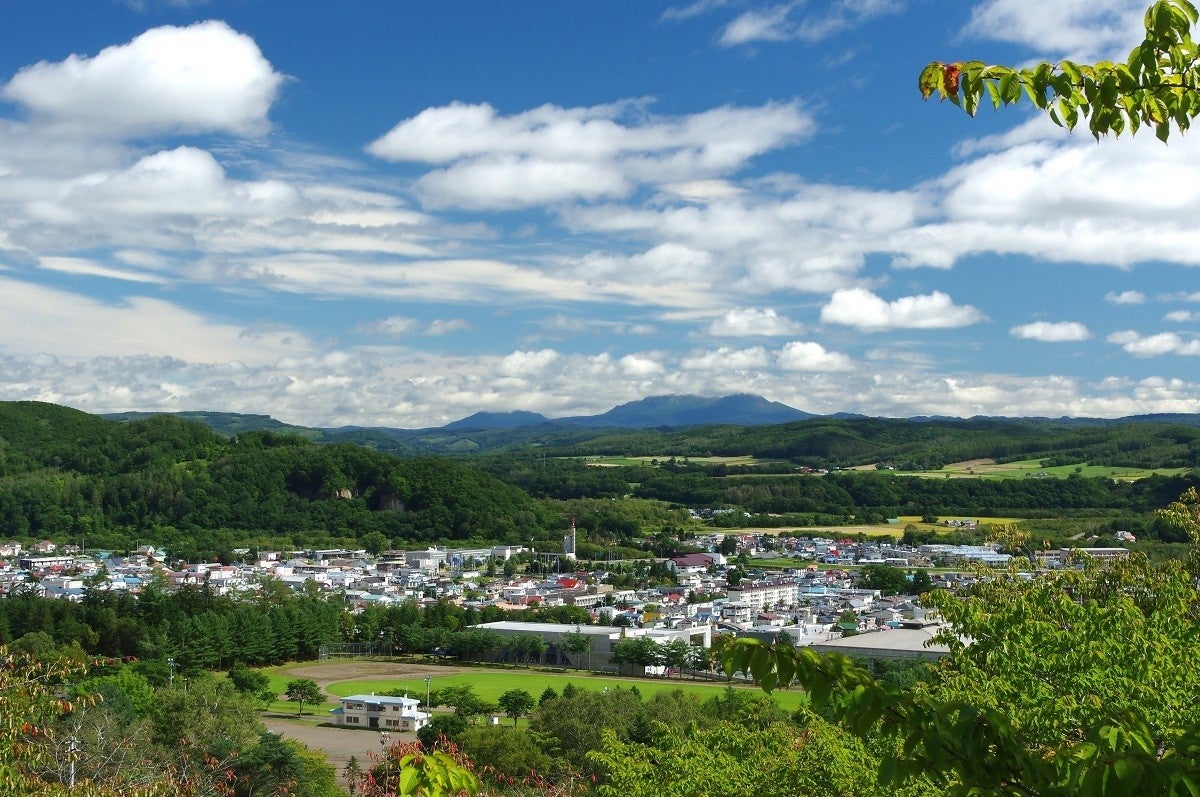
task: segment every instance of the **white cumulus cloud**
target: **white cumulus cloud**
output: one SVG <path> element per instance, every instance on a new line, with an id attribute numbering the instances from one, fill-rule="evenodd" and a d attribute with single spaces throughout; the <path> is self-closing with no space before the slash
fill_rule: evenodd
<path id="1" fill-rule="evenodd" d="M 1110 292 L 1105 295 L 1105 300 L 1112 304 L 1121 305 L 1132 305 L 1141 304 L 1146 301 L 1146 296 L 1142 292 L 1134 290 L 1128 290 L 1120 292 Z"/>
<path id="2" fill-rule="evenodd" d="M 815 342 L 792 341 L 785 345 L 778 355 L 778 365 L 786 371 L 817 372 L 849 371 L 854 369 L 854 361 L 845 355 L 827 350 L 820 344 Z"/>
<path id="3" fill-rule="evenodd" d="M 1144 0 L 1059 0 L 1049 3 L 1026 0 L 985 0 L 974 9 L 969 26 L 970 32 L 980 36 L 1026 45 L 1045 55 L 1086 61 L 1126 56 L 1131 42 L 1140 42 L 1144 35 L 1143 17 L 1147 4 Z"/>
<path id="4" fill-rule="evenodd" d="M 866 331 L 897 329 L 934 329 L 964 327 L 984 321 L 986 317 L 974 306 L 956 306 L 948 295 L 939 291 L 926 295 L 903 297 L 889 302 L 862 287 L 835 291 L 830 300 L 821 310 L 820 317 L 823 322 L 850 326 Z"/>
<path id="5" fill-rule="evenodd" d="M 1091 337 L 1091 333 L 1084 324 L 1077 322 L 1050 322 L 1041 321 L 1013 327 L 1009 332 L 1012 336 L 1024 339 L 1048 342 L 1073 342 L 1086 340 Z"/>
<path id="6" fill-rule="evenodd" d="M 721 337 L 756 336 L 777 336 L 793 334 L 800 329 L 800 325 L 779 314 L 773 308 L 735 308 L 727 311 L 719 318 L 713 321 L 708 328 L 709 334 Z"/>
<path id="7" fill-rule="evenodd" d="M 244 135 L 261 133 L 269 127 L 267 115 L 284 79 L 270 64 L 250 37 L 240 34 L 221 21 L 208 21 L 181 28 L 169 26 L 149 30 L 125 44 L 107 47 L 93 57 L 73 55 L 58 63 L 40 62 L 20 70 L 3 89 L 4 98 L 23 104 L 37 119 L 74 126 L 91 134 L 139 135 L 178 132 L 224 132 Z"/>
<path id="8" fill-rule="evenodd" d="M 1168 332 L 1145 336 L 1130 329 L 1110 334 L 1106 341 L 1121 346 L 1124 351 L 1136 357 L 1151 357 L 1172 354 L 1188 356 L 1200 356 L 1200 339 L 1187 340 L 1175 333 Z"/>

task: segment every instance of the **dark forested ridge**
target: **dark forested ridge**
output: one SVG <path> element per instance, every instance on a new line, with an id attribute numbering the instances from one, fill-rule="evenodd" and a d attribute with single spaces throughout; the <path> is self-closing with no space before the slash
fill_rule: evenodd
<path id="1" fill-rule="evenodd" d="M 400 459 L 368 448 L 345 444 L 319 446 L 299 436 L 254 430 L 226 439 L 203 425 L 163 414 L 122 424 L 53 405 L 37 403 L 0 403 L 0 533 L 12 537 L 86 537 L 92 546 L 128 547 L 129 538 L 152 532 L 179 557 L 210 556 L 251 538 L 276 537 L 294 544 L 333 537 L 421 543 L 434 540 L 527 540 L 552 527 L 554 537 L 560 536 L 561 520 L 548 521 L 545 507 L 518 488 L 456 462 L 430 457 Z"/>
<path id="2" fill-rule="evenodd" d="M 555 549 L 570 515 L 593 537 L 584 546 L 627 546 L 688 519 L 680 507 L 728 507 L 720 523 L 830 525 L 878 521 L 898 515 L 973 515 L 1129 517 L 1131 521 L 1172 499 L 1196 479 L 1187 476 L 1157 477 L 1127 485 L 1104 477 L 1060 479 L 933 479 L 905 476 L 903 471 L 983 458 L 1146 468 L 1195 469 L 1200 461 L 1200 427 L 1164 422 L 1085 423 L 1036 419 L 905 420 L 858 418 L 817 418 L 780 425 L 597 430 L 543 426 L 463 434 L 454 430 L 426 430 L 424 438 L 395 439 L 406 457 L 380 451 L 387 430 L 354 429 L 359 445 L 259 429 L 222 436 L 206 425 L 164 414 L 120 423 L 47 403 L 0 403 L 0 535 L 25 539 L 47 537 L 124 551 L 136 540 L 153 540 L 181 559 L 216 558 L 247 544 L 305 547 L 352 544 L 369 549 L 447 544 L 537 543 L 538 549 Z M 888 463 L 887 473 L 835 472 L 824 478 L 800 475 L 803 467 L 832 469 L 871 462 Z M 579 457 L 604 454 L 646 457 L 645 462 L 598 469 Z M 751 465 L 732 465 L 698 458 L 751 454 L 759 459 Z M 436 438 L 438 447 L 461 455 L 453 460 L 419 452 Z"/>
<path id="3" fill-rule="evenodd" d="M 471 455 L 489 451 L 520 451 L 535 446 L 542 454 L 564 456 L 607 455 L 657 457 L 752 456 L 816 468 L 835 468 L 885 462 L 902 470 L 935 469 L 951 463 L 987 458 L 1002 462 L 1037 459 L 1049 465 L 1084 463 L 1139 468 L 1188 468 L 1200 465 L 1200 425 L 1154 421 L 1122 421 L 1089 423 L 1067 420 L 982 418 L 978 419 L 922 420 L 869 418 L 815 418 L 782 424 L 744 426 L 724 424 L 650 429 L 561 427 L 551 424 L 519 428 L 476 430 L 427 430 L 405 433 L 389 430 L 391 437 L 366 443 L 389 451 L 389 440 L 399 450 Z M 340 439 L 338 434 L 328 434 L 326 440 Z"/>
<path id="4" fill-rule="evenodd" d="M 987 458 L 1003 461 L 1041 459 L 1052 465 L 1081 463 L 1142 468 L 1200 467 L 1200 414 L 1148 415 L 1113 420 L 1078 418 L 923 418 L 811 417 L 784 423 L 764 423 L 765 413 L 752 423 L 689 423 L 699 410 L 691 404 L 649 400 L 588 418 L 545 420 L 534 414 L 511 413 L 476 416 L 438 428 L 411 430 L 377 427 L 308 428 L 291 426 L 260 415 L 192 412 L 178 414 L 184 419 L 199 422 L 228 437 L 252 429 L 299 434 L 322 443 L 350 443 L 401 456 L 425 454 L 469 455 L 493 451 L 522 451 L 532 446 L 549 455 L 605 455 L 683 457 L 748 455 L 786 460 L 798 465 L 833 468 L 887 461 L 902 470 L 937 468 L 950 463 Z M 704 411 L 733 407 L 739 412 L 752 412 L 759 403 L 728 403 L 728 397 L 704 404 Z M 619 418 L 636 411 L 639 422 L 621 426 Z M 647 428 L 652 409 L 663 410 L 654 428 Z M 114 419 L 141 418 L 144 414 L 126 413 Z M 513 425 L 524 417 L 531 423 Z"/>

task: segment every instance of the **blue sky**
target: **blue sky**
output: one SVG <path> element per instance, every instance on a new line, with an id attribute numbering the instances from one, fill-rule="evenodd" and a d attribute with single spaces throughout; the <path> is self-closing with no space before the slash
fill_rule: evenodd
<path id="1" fill-rule="evenodd" d="M 1200 411 L 1200 156 L 1195 137 L 1103 140 L 1065 133 L 1024 107 L 967 118 L 953 106 L 921 102 L 915 80 L 926 61 L 977 58 L 997 63 L 1118 57 L 1139 41 L 1143 1 L 887 0 L 511 3 L 483 2 L 80 2 L 10 4 L 0 14 L 7 44 L 0 53 L 0 399 L 49 400 L 93 412 L 196 409 L 265 413 L 296 424 L 434 426 L 480 411 L 531 410 L 554 416 L 593 413 L 650 395 L 752 392 L 813 413 L 1094 416 Z"/>

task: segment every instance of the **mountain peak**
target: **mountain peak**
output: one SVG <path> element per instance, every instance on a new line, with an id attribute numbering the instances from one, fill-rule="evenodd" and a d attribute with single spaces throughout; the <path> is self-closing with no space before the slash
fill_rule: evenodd
<path id="1" fill-rule="evenodd" d="M 753 425 L 783 423 L 810 418 L 810 414 L 753 394 L 739 394 L 716 397 L 674 394 L 650 397 L 620 405 L 601 415 L 559 419 L 561 422 L 594 427 L 604 426 L 641 428 L 665 426 L 687 426 L 709 424 Z"/>
<path id="2" fill-rule="evenodd" d="M 460 420 L 446 424 L 443 428 L 456 430 L 477 429 L 508 429 L 547 423 L 549 419 L 539 413 L 524 411 L 498 412 L 484 412 L 480 411 Z"/>

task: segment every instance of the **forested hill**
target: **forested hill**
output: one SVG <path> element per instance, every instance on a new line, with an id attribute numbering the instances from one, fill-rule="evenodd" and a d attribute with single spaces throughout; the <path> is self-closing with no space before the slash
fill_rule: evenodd
<path id="1" fill-rule="evenodd" d="M 1047 465 L 1088 464 L 1138 468 L 1200 468 L 1200 426 L 1154 422 L 1110 422 L 1091 424 L 1040 419 L 983 419 L 921 420 L 865 418 L 816 418 L 784 424 L 764 426 L 701 426 L 682 429 L 606 429 L 588 434 L 579 429 L 570 434 L 540 428 L 536 439 L 538 450 L 548 454 L 662 457 L 751 456 L 818 468 L 837 468 L 887 463 L 899 470 L 936 469 L 948 464 L 979 459 L 994 459 L 998 461 L 1041 460 Z M 509 430 L 509 445 L 515 447 L 515 430 Z"/>
<path id="2" fill-rule="evenodd" d="M 930 468 L 975 459 L 1017 460 L 1038 459 L 1051 464 L 1089 464 L 1144 468 L 1200 467 L 1200 415 L 1140 416 L 1121 419 L 966 418 L 891 419 L 856 417 L 820 417 L 769 425 L 712 424 L 683 427 L 634 428 L 569 426 L 548 422 L 505 428 L 464 428 L 458 424 L 434 429 L 413 430 L 361 427 L 324 429 L 289 426 L 267 416 L 196 412 L 179 414 L 186 419 L 201 422 L 223 435 L 232 436 L 251 428 L 299 434 L 321 443 L 350 443 L 405 457 L 424 454 L 469 455 L 486 452 L 536 450 L 550 456 L 610 455 L 655 457 L 752 456 L 781 459 L 813 467 L 850 467 L 873 463 L 891 463 L 901 470 Z M 131 413 L 115 418 L 150 417 Z"/>
<path id="3" fill-rule="evenodd" d="M 15 537 L 86 537 L 88 546 L 125 550 L 138 537 L 168 544 L 174 556 L 211 555 L 248 540 L 259 539 L 283 546 L 333 538 L 378 547 L 434 541 L 560 539 L 562 518 L 546 518 L 546 509 L 521 490 L 450 460 L 429 457 L 401 459 L 367 448 L 347 444 L 319 446 L 299 436 L 253 430 L 228 439 L 201 425 L 163 414 L 122 424 L 51 404 L 21 402 L 0 404 L 0 535 Z"/>
<path id="4" fill-rule="evenodd" d="M 1200 466 L 1200 427 L 1193 425 L 1127 421 L 1087 423 L 1071 420 L 981 418 L 926 421 L 920 420 L 865 418 L 842 419 L 820 418 L 775 426 L 746 428 L 710 427 L 665 432 L 643 449 L 678 456 L 753 454 L 758 457 L 783 459 L 815 467 L 842 467 L 886 462 L 901 470 L 937 468 L 947 464 L 985 458 L 1004 462 L 1039 458 L 1049 465 L 1082 463 L 1128 467 L 1167 468 Z M 583 453 L 612 453 L 615 447 L 627 452 L 638 435 L 624 435 L 620 442 L 609 435 L 574 446 Z"/>

